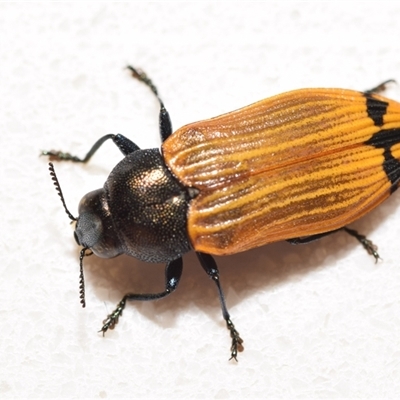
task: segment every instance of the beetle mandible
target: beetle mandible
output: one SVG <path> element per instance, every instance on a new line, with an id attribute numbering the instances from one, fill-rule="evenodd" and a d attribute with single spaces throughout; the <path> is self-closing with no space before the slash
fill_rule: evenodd
<path id="1" fill-rule="evenodd" d="M 243 350 L 243 342 L 229 315 L 220 283 L 219 272 L 212 255 L 229 255 L 273 242 L 285 240 L 293 244 L 307 243 L 342 229 L 355 238 L 378 260 L 377 248 L 364 236 L 346 226 L 377 206 L 397 189 L 400 179 L 400 104 L 379 95 L 390 80 L 366 92 L 338 89 L 305 89 L 292 91 L 263 100 L 238 110 L 207 120 L 187 125 L 173 133 L 170 118 L 154 84 L 143 71 L 128 66 L 132 76 L 148 86 L 160 103 L 159 121 L 162 149 L 141 149 L 122 134 L 108 134 L 98 140 L 84 158 L 57 151 L 42 151 L 52 159 L 86 163 L 105 141 L 112 140 L 125 157 L 112 171 L 103 187 L 84 196 L 79 205 L 79 217 L 75 218 L 68 210 L 52 164 L 50 168 L 52 178 L 67 214 L 76 224 L 74 235 L 77 243 L 82 247 L 80 254 L 80 288 L 81 302 L 84 307 L 83 258 L 91 252 L 104 259 L 126 254 L 146 262 L 166 262 L 164 292 L 152 294 L 127 293 L 111 314 L 107 316 L 100 331 L 104 333 L 114 327 L 122 313 L 127 301 L 161 299 L 177 289 L 183 268 L 182 254 L 194 250 L 203 268 L 216 285 L 224 318 L 231 337 L 231 358 L 237 360 L 237 353 Z"/>

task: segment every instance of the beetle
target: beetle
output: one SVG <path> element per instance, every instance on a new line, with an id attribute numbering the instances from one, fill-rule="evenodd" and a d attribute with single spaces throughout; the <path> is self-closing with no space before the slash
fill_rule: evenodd
<path id="1" fill-rule="evenodd" d="M 101 333 L 114 328 L 128 301 L 161 299 L 177 289 L 183 268 L 182 254 L 194 250 L 203 268 L 216 285 L 224 318 L 231 337 L 231 358 L 237 360 L 237 353 L 243 350 L 243 342 L 229 315 L 220 283 L 219 272 L 212 255 L 230 255 L 270 243 L 285 240 L 293 244 L 307 243 L 342 229 L 356 238 L 377 261 L 379 257 L 376 246 L 364 236 L 347 226 L 377 206 L 397 189 L 400 179 L 400 104 L 379 95 L 389 81 L 365 92 L 340 89 L 302 89 L 281 94 L 211 119 L 189 124 L 173 132 L 169 115 L 155 85 L 143 71 L 127 66 L 132 76 L 148 86 L 160 103 L 159 122 L 162 148 L 140 150 L 136 144 L 121 134 L 108 134 L 98 140 L 84 158 L 58 151 L 42 151 L 51 159 L 86 163 L 105 141 L 112 139 L 124 157 L 111 172 L 103 188 L 84 195 L 79 205 L 79 217 L 75 218 L 68 210 L 52 162 L 50 166 L 51 175 L 67 215 L 76 223 L 74 237 L 82 249 L 80 255 L 80 288 L 81 302 L 84 307 L 83 258 L 92 253 L 105 258 L 126 254 L 146 262 L 165 262 L 165 289 L 160 293 L 139 294 L 127 293 L 114 310 L 103 322 Z"/>

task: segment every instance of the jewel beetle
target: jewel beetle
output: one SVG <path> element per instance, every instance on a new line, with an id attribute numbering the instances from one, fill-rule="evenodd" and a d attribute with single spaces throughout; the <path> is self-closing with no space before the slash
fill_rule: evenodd
<path id="1" fill-rule="evenodd" d="M 177 288 L 183 268 L 182 254 L 194 250 L 201 265 L 217 287 L 223 316 L 231 337 L 231 358 L 237 359 L 238 352 L 243 350 L 243 342 L 229 315 L 220 283 L 218 268 L 212 255 L 230 255 L 273 242 L 285 240 L 293 244 L 307 243 L 341 229 L 356 238 L 375 259 L 379 258 L 376 248 L 367 238 L 347 226 L 381 203 L 397 189 L 400 179 L 400 104 L 379 95 L 389 81 L 365 92 L 340 89 L 302 89 L 281 94 L 211 119 L 189 124 L 173 132 L 169 115 L 153 83 L 144 72 L 128 66 L 133 77 L 146 84 L 157 98 L 160 105 L 159 122 L 162 144 L 160 148 L 142 150 L 122 134 L 108 134 L 99 139 L 84 158 L 58 151 L 43 151 L 51 159 L 86 163 L 106 140 L 112 140 L 122 153 L 124 157 L 112 171 L 103 187 L 84 196 L 79 205 L 79 217 L 75 218 L 68 210 L 52 163 L 49 170 L 67 215 L 76 223 L 74 237 L 82 249 L 80 255 L 80 301 L 85 305 L 82 265 L 84 257 L 92 253 L 105 258 L 126 254 L 146 262 L 166 262 L 164 292 L 152 294 L 127 293 L 111 314 L 107 316 L 100 331 L 104 333 L 114 327 L 122 313 L 127 301 L 154 300 L 167 296 Z"/>

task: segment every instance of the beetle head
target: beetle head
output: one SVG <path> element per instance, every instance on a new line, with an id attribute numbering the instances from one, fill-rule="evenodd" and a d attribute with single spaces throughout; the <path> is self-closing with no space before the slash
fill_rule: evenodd
<path id="1" fill-rule="evenodd" d="M 80 202 L 79 207 L 79 216 L 77 219 L 74 235 L 75 239 L 79 245 L 90 250 L 99 257 L 106 258 L 112 258 L 122 253 L 120 242 L 112 223 L 112 219 L 109 210 L 106 195 L 104 189 L 98 189 L 85 195 Z"/>
<path id="2" fill-rule="evenodd" d="M 118 237 L 114 233 L 112 226 L 104 191 L 105 190 L 101 189 L 91 192 L 82 198 L 79 207 L 79 217 L 77 218 L 71 214 L 66 205 L 63 194 L 52 163 L 49 163 L 50 174 L 58 194 L 62 202 L 64 209 L 68 216 L 75 225 L 74 237 L 78 245 L 82 246 L 80 254 L 80 296 L 82 307 L 85 307 L 85 294 L 83 268 L 83 258 L 94 253 L 99 257 L 110 258 L 121 254 Z"/>

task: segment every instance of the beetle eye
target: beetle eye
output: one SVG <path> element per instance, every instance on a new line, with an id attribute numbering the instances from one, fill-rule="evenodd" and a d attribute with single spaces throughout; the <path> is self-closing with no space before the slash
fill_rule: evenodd
<path id="1" fill-rule="evenodd" d="M 79 241 L 78 236 L 76 233 L 76 231 L 74 231 L 74 238 L 76 242 L 79 246 L 81 245 Z"/>
<path id="2" fill-rule="evenodd" d="M 99 243 L 103 230 L 102 221 L 100 217 L 93 213 L 89 212 L 84 212 L 79 216 L 75 230 L 74 235 L 76 239 L 78 244 L 82 246 L 87 248 L 91 248 Z"/>

